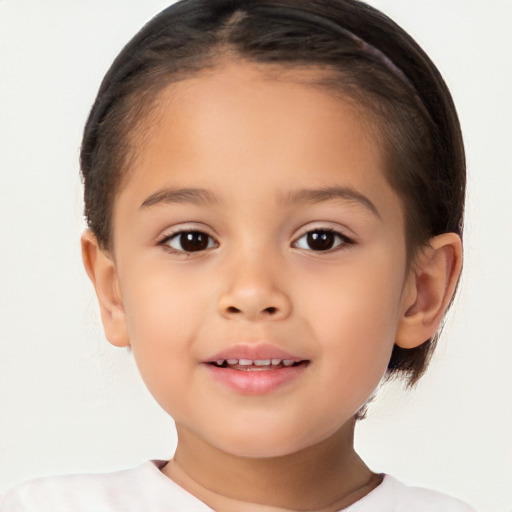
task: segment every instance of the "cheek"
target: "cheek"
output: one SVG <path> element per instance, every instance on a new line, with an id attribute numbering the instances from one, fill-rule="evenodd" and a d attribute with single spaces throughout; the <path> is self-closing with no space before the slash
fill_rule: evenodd
<path id="1" fill-rule="evenodd" d="M 375 257 L 372 262 L 359 261 L 353 265 L 341 267 L 335 276 L 317 276 L 313 289 L 309 286 L 310 294 L 304 294 L 303 308 L 310 313 L 309 328 L 312 332 L 312 337 L 317 341 L 319 353 L 324 354 L 320 363 L 325 366 L 320 373 L 326 377 L 325 385 L 336 386 L 340 389 L 351 390 L 351 394 L 357 389 L 361 390 L 357 397 L 356 401 L 373 391 L 378 384 L 387 367 L 393 346 L 400 316 L 404 266 L 396 263 L 385 254 L 380 259 Z M 321 295 L 322 301 L 316 300 Z"/>
<path id="2" fill-rule="evenodd" d="M 191 368 L 194 364 L 193 345 L 198 323 L 196 314 L 202 303 L 194 291 L 186 288 L 181 281 L 164 278 L 165 274 L 158 271 L 152 273 L 145 271 L 139 279 L 132 279 L 124 288 L 126 321 L 132 349 L 135 360 L 145 384 L 163 408 L 169 410 L 169 402 L 180 401 L 180 387 L 190 385 Z"/>
<path id="3" fill-rule="evenodd" d="M 194 326 L 198 325 L 198 313 L 208 308 L 212 298 L 212 294 L 208 287 L 208 281 L 203 278 L 180 268 L 175 268 L 162 262 L 162 257 L 148 261 L 143 261 L 124 270 L 129 278 L 121 279 L 124 284 L 122 292 L 124 301 L 128 331 L 133 344 L 144 341 L 151 343 L 154 347 L 176 349 L 186 346 L 187 341 L 191 341 L 194 331 Z"/>
<path id="4" fill-rule="evenodd" d="M 325 332 L 319 339 L 330 339 L 338 333 L 342 338 L 343 344 L 350 344 L 352 340 L 367 339 L 367 344 L 380 339 L 384 341 L 394 335 L 399 319 L 402 297 L 404 265 L 395 263 L 386 253 L 379 257 L 363 258 L 356 255 L 352 261 L 348 261 L 337 268 L 323 274 L 317 272 L 315 276 L 304 280 L 301 291 L 297 292 L 302 298 L 304 316 L 310 318 L 311 323 Z"/>

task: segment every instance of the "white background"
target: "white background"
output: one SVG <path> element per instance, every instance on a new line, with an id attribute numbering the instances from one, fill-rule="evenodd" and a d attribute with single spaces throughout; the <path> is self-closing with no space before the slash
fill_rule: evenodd
<path id="1" fill-rule="evenodd" d="M 144 22 L 168 4 L 163 0 L 0 0 L 0 491 L 33 476 L 86 471 L 109 471 L 134 465 L 148 458 L 171 458 L 175 439 L 171 420 L 160 410 L 143 386 L 128 352 L 110 347 L 103 337 L 93 292 L 80 265 L 79 236 L 83 227 L 78 155 L 82 127 L 100 81 L 115 55 Z M 416 38 L 438 65 L 452 91 L 460 115 L 467 149 L 469 182 L 465 246 L 466 258 L 461 290 L 431 368 L 416 390 L 406 393 L 394 385 L 382 391 L 358 430 L 356 445 L 373 470 L 390 472 L 405 482 L 439 489 L 468 501 L 481 512 L 512 512 L 512 226 L 512 0 L 374 0 L 370 3 L 390 15 Z"/>

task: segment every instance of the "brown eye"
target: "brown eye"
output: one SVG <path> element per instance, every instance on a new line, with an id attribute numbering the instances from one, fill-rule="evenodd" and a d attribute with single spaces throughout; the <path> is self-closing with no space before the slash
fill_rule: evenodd
<path id="1" fill-rule="evenodd" d="M 168 238 L 164 243 L 176 251 L 183 252 L 196 252 L 203 251 L 210 248 L 216 247 L 216 242 L 210 236 L 203 232 L 197 231 L 182 231 Z"/>
<path id="2" fill-rule="evenodd" d="M 297 248 L 321 252 L 330 250 L 339 246 L 351 242 L 348 238 L 335 231 L 318 229 L 309 232 L 299 238 L 295 244 Z"/>

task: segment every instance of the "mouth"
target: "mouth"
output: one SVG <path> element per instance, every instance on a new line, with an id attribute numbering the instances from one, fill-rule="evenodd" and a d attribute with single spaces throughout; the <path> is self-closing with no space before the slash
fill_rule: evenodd
<path id="1" fill-rule="evenodd" d="M 265 344 L 255 345 L 242 344 L 220 352 L 205 362 L 204 366 L 215 382 L 237 394 L 257 396 L 272 394 L 280 390 L 285 390 L 299 382 L 303 375 L 307 374 L 307 369 L 312 362 L 308 359 L 304 359 L 288 353 L 274 346 Z"/>
<path id="2" fill-rule="evenodd" d="M 227 359 L 218 359 L 207 363 L 217 368 L 251 372 L 272 371 L 295 367 L 302 365 L 306 365 L 310 362 L 306 360 L 280 359 L 278 358 L 258 359 L 242 359 L 231 358 Z"/>

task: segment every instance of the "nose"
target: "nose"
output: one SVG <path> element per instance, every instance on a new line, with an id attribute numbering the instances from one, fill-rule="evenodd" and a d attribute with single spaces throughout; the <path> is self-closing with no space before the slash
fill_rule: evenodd
<path id="1" fill-rule="evenodd" d="M 272 269 L 269 264 L 261 264 L 261 262 L 246 262 L 242 265 L 232 265 L 227 272 L 228 276 L 226 288 L 220 295 L 218 301 L 219 313 L 226 319 L 266 320 L 281 320 L 287 318 L 291 311 L 291 301 L 281 285 L 277 282 L 278 269 Z"/>

